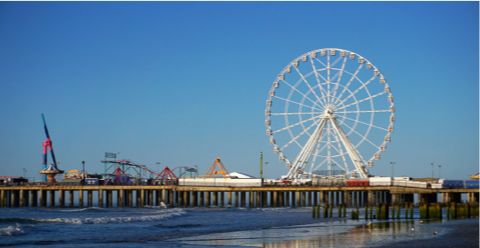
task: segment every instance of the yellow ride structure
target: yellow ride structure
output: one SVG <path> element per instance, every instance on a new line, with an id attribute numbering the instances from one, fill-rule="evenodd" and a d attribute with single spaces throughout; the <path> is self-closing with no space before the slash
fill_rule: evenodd
<path id="1" fill-rule="evenodd" d="M 212 164 L 203 177 L 204 178 L 210 178 L 214 175 L 223 175 L 224 178 L 231 178 L 230 174 L 228 172 L 222 163 L 220 159 L 221 158 L 217 158 Z M 217 171 L 215 170 L 217 166 L 218 164 L 219 170 L 220 171 Z"/>
<path id="2" fill-rule="evenodd" d="M 468 176 L 471 178 L 469 179 L 477 179 L 478 181 L 479 177 L 479 173 L 476 174 Z"/>

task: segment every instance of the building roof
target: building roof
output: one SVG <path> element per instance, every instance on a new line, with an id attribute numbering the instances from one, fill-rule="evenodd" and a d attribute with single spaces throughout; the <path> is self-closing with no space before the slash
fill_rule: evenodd
<path id="1" fill-rule="evenodd" d="M 238 172 L 232 172 L 234 173 L 230 173 L 231 178 L 247 179 L 248 178 L 258 178 L 244 173 Z"/>

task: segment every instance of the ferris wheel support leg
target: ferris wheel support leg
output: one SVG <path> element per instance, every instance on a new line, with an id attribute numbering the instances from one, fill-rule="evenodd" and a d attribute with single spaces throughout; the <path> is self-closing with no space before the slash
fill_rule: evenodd
<path id="1" fill-rule="evenodd" d="M 341 141 L 346 149 L 349 156 L 356 168 L 361 178 L 367 178 L 369 174 L 367 170 L 365 168 L 360 157 L 357 152 L 354 145 L 351 142 L 341 128 L 335 118 L 332 118 L 331 121 L 335 130 L 339 135 Z"/>
<path id="2" fill-rule="evenodd" d="M 311 156 L 315 147 L 324 131 L 327 120 L 323 119 L 318 126 L 308 141 L 299 154 L 295 160 L 293 165 L 288 174 L 287 173 L 287 178 L 292 179 L 301 177 L 300 171 L 303 171 Z"/>

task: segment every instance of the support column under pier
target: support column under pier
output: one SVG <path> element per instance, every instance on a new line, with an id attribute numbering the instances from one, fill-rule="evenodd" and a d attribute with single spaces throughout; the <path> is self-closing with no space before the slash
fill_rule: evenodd
<path id="1" fill-rule="evenodd" d="M 117 207 L 121 207 L 120 208 L 124 207 L 124 191 L 123 189 L 119 189 L 118 191 L 117 189 Z"/>
<path id="2" fill-rule="evenodd" d="M 254 193 L 253 191 L 249 191 L 249 208 L 253 208 L 254 206 Z"/>
<path id="3" fill-rule="evenodd" d="M 69 204 L 68 204 L 70 208 L 74 207 L 74 192 L 76 191 L 72 190 L 69 190 Z"/>
<path id="4" fill-rule="evenodd" d="M 106 190 L 107 198 L 107 208 L 112 208 L 113 204 L 113 201 L 112 190 Z"/>
<path id="5" fill-rule="evenodd" d="M 88 208 L 91 208 L 93 205 L 93 199 L 92 190 L 88 190 L 87 193 L 88 194 L 87 199 Z"/>
<path id="6" fill-rule="evenodd" d="M 30 201 L 31 207 L 38 207 L 38 200 L 37 202 L 38 196 L 38 190 L 32 190 L 30 194 Z"/>
<path id="7" fill-rule="evenodd" d="M 99 189 L 98 192 L 98 206 L 99 208 L 103 208 L 104 207 L 104 203 L 103 196 L 104 192 L 103 191 L 105 190 Z"/>
<path id="8" fill-rule="evenodd" d="M 418 202 L 421 203 L 436 203 L 437 201 L 437 193 L 427 194 L 420 194 L 419 192 L 418 197 Z"/>
<path id="9" fill-rule="evenodd" d="M 55 190 L 50 190 L 49 193 L 50 193 L 49 196 L 49 201 L 50 205 L 48 206 L 53 207 L 55 207 Z"/>

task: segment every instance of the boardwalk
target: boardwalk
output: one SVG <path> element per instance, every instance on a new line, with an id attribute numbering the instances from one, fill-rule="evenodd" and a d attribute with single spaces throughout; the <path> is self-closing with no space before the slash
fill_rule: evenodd
<path id="1" fill-rule="evenodd" d="M 256 187 L 205 187 L 183 186 L 155 186 L 10 186 L 0 187 L 0 207 L 90 207 L 95 206 L 102 207 L 123 207 L 158 206 L 163 203 L 175 207 L 221 206 L 244 207 L 300 207 L 327 204 L 339 205 L 344 203 L 349 207 L 359 207 L 368 204 L 376 204 L 381 202 L 390 203 L 414 202 L 414 195 L 417 194 L 417 202 L 431 203 L 436 202 L 461 202 L 461 194 L 467 194 L 467 202 L 479 202 L 479 189 L 431 189 L 388 186 L 382 187 L 326 187 L 304 186 Z"/>

